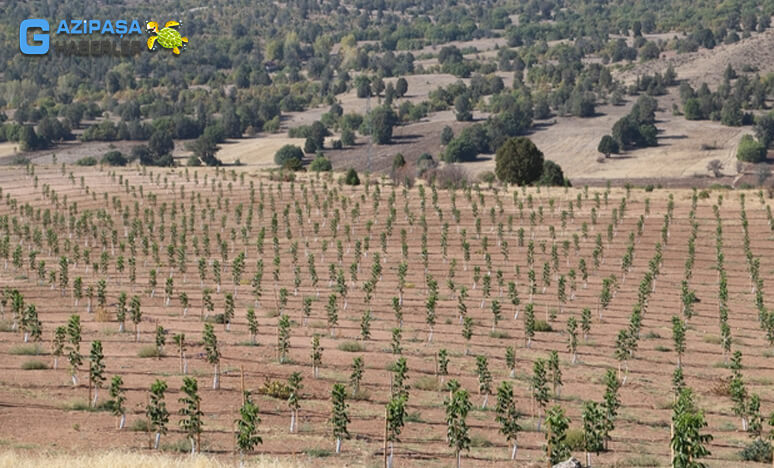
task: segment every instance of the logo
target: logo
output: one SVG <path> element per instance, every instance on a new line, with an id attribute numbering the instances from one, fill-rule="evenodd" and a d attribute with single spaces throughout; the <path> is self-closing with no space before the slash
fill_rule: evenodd
<path id="1" fill-rule="evenodd" d="M 21 21 L 19 29 L 19 45 L 21 53 L 28 55 L 45 55 L 49 50 L 50 45 L 49 38 L 49 34 L 44 34 L 33 33 L 32 38 L 33 43 L 28 41 L 28 31 L 38 29 L 44 33 L 48 33 L 50 30 L 49 22 L 44 19 L 37 19 L 31 18 Z"/>
<path id="2" fill-rule="evenodd" d="M 187 47 L 188 42 L 188 38 L 181 35 L 179 31 L 180 24 L 176 21 L 168 21 L 160 31 L 158 23 L 154 21 L 146 22 L 146 31 L 150 36 L 147 41 L 148 50 L 155 51 L 162 47 L 166 49 L 171 49 L 175 55 L 179 55 L 181 51 Z"/>

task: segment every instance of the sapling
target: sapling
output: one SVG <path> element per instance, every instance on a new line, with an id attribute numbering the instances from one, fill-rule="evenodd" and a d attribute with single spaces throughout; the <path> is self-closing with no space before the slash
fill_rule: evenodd
<path id="1" fill-rule="evenodd" d="M 298 412 L 300 408 L 300 393 L 303 388 L 302 381 L 303 379 L 300 372 L 293 372 L 288 379 L 288 386 L 290 390 L 288 398 L 288 405 L 291 411 L 290 433 L 294 433 L 296 429 L 296 424 Z"/>
<path id="2" fill-rule="evenodd" d="M 123 382 L 122 377 L 117 375 L 112 378 L 109 391 L 111 399 L 110 403 L 110 407 L 113 415 L 119 417 L 118 428 L 120 430 L 124 428 L 126 420 L 126 410 L 124 406 L 126 400 L 124 388 L 122 388 Z"/>
<path id="3" fill-rule="evenodd" d="M 58 326 L 55 330 L 54 337 L 52 343 L 52 352 L 54 359 L 53 369 L 57 370 L 58 366 L 58 358 L 63 355 L 65 343 L 67 338 L 67 330 L 65 326 Z"/>
<path id="4" fill-rule="evenodd" d="M 141 305 L 139 297 L 135 295 L 132 298 L 130 302 L 130 307 L 131 319 L 134 324 L 135 328 L 135 341 L 139 342 L 140 338 L 140 334 L 139 325 L 142 319 Z"/>
<path id="5" fill-rule="evenodd" d="M 507 346 L 505 352 L 505 359 L 507 368 L 509 371 L 509 377 L 512 378 L 515 376 L 516 357 L 514 348 L 511 346 Z"/>
<path id="6" fill-rule="evenodd" d="M 472 405 L 471 404 L 467 390 L 461 388 L 457 388 L 451 392 L 450 396 L 445 399 L 444 403 L 446 416 L 447 430 L 447 441 L 449 445 L 454 451 L 457 468 L 461 467 L 461 452 L 464 450 L 469 450 L 471 442 L 469 434 L 469 429 L 466 423 L 466 419 Z"/>
<path id="7" fill-rule="evenodd" d="M 476 357 L 477 373 L 479 381 L 479 394 L 483 394 L 484 396 L 483 402 L 481 408 L 486 409 L 489 395 L 492 393 L 492 376 L 490 370 L 489 372 L 486 356 L 480 355 Z"/>
<path id="8" fill-rule="evenodd" d="M 78 368 L 82 362 L 82 356 L 80 353 L 81 329 L 79 315 L 71 315 L 67 327 L 68 342 L 70 345 L 68 349 L 68 358 L 70 366 L 71 376 L 73 386 L 77 385 L 77 372 Z"/>
<path id="9" fill-rule="evenodd" d="M 336 454 L 341 454 L 341 443 L 343 438 L 349 437 L 349 433 L 347 429 L 347 425 L 351 421 L 347 412 L 348 406 L 346 402 L 346 390 L 343 384 L 338 383 L 333 385 L 331 397 L 332 403 L 332 412 L 330 420 L 333 426 L 333 434 L 336 441 Z"/>
<path id="10" fill-rule="evenodd" d="M 405 424 L 406 410 L 406 398 L 403 396 L 397 396 L 391 398 L 386 407 L 386 438 L 385 442 L 389 444 L 389 457 L 385 450 L 385 457 L 387 457 L 387 468 L 392 468 L 394 443 L 399 441 L 399 436 Z"/>
<path id="11" fill-rule="evenodd" d="M 277 348 L 278 360 L 281 365 L 286 362 L 290 344 L 290 339 L 291 323 L 288 315 L 279 315 L 277 337 Z"/>
<path id="12" fill-rule="evenodd" d="M 218 342 L 212 324 L 205 323 L 204 327 L 203 338 L 205 350 L 205 356 L 208 363 L 212 365 L 214 369 L 213 374 L 213 389 L 219 389 L 219 369 L 221 354 L 218 348 Z"/>
<path id="13" fill-rule="evenodd" d="M 181 333 L 173 335 L 173 342 L 177 345 L 178 349 L 178 353 L 180 362 L 180 370 L 181 374 L 186 375 L 187 373 L 187 360 L 185 354 L 185 334 Z"/>
<path id="14" fill-rule="evenodd" d="M 352 388 L 352 394 L 354 398 L 359 394 L 360 390 L 360 385 L 364 372 L 364 362 L 362 357 L 356 357 L 353 361 L 352 367 L 352 371 L 350 375 L 350 384 Z"/>
<path id="15" fill-rule="evenodd" d="M 203 413 L 200 408 L 200 403 L 201 399 L 198 393 L 198 383 L 196 379 L 184 376 L 181 390 L 184 395 L 177 401 L 182 405 L 178 412 L 181 417 L 179 424 L 182 430 L 188 437 L 190 441 L 192 454 L 201 450 L 200 443 L 200 435 L 202 431 L 203 423 L 202 419 Z"/>
<path id="16" fill-rule="evenodd" d="M 255 446 L 263 442 L 261 437 L 256 434 L 258 425 L 260 424 L 261 420 L 258 414 L 259 410 L 258 406 L 252 402 L 249 392 L 246 392 L 244 396 L 244 402 L 240 410 L 240 418 L 234 421 L 237 427 L 236 434 L 236 446 L 240 456 L 240 467 L 244 465 L 244 455 L 254 450 Z"/>
<path id="17" fill-rule="evenodd" d="M 249 307 L 246 316 L 248 324 L 248 328 L 250 335 L 251 344 L 256 345 L 256 337 L 258 333 L 258 322 L 256 318 L 255 311 L 253 307 Z"/>
<path id="18" fill-rule="evenodd" d="M 155 337 L 156 355 L 158 360 L 160 360 L 163 354 L 163 349 L 166 343 L 166 336 L 167 332 L 162 326 L 157 324 L 155 333 Z"/>
<path id="19" fill-rule="evenodd" d="M 510 382 L 503 381 L 497 390 L 497 403 L 495 420 L 500 424 L 500 433 L 506 437 L 506 441 L 513 443 L 513 448 L 511 454 L 511 460 L 515 460 L 518 448 L 517 438 L 521 428 L 518 423 L 519 413 L 515 405 L 513 391 L 513 387 Z"/>
<path id="20" fill-rule="evenodd" d="M 167 389 L 167 385 L 165 381 L 157 379 L 151 386 L 148 404 L 146 408 L 146 416 L 148 420 L 148 428 L 149 432 L 155 433 L 153 448 L 158 449 L 161 435 L 166 434 L 169 415 L 164 399 L 164 395 Z"/>
<path id="21" fill-rule="evenodd" d="M 448 366 L 449 362 L 448 353 L 446 349 L 439 349 L 437 356 L 437 363 L 436 372 L 438 376 L 440 376 L 441 382 L 442 384 L 444 379 L 448 374 Z"/>
<path id="22" fill-rule="evenodd" d="M 90 359 L 89 374 L 90 383 L 94 386 L 94 395 L 93 400 L 88 403 L 93 407 L 96 407 L 98 399 L 98 391 L 102 386 L 105 379 L 104 373 L 105 365 L 103 361 L 104 357 L 102 345 L 101 341 L 96 340 L 92 342 L 89 359 Z M 88 390 L 91 391 L 91 384 Z"/>
<path id="23" fill-rule="evenodd" d="M 313 377 L 316 379 L 319 375 L 319 369 L 322 363 L 322 357 L 323 349 L 320 345 L 320 336 L 317 334 L 315 334 L 312 339 L 312 353 L 311 353 L 313 372 Z"/>
<path id="24" fill-rule="evenodd" d="M 123 333 L 125 330 L 125 324 L 127 309 L 127 305 L 128 297 L 126 293 L 122 291 L 119 295 L 117 300 L 116 311 L 116 318 L 119 323 L 119 333 Z"/>

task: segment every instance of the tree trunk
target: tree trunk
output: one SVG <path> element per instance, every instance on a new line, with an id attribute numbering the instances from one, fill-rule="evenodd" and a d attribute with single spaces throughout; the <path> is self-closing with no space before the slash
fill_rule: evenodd
<path id="1" fill-rule="evenodd" d="M 154 445 L 154 449 L 158 449 L 159 447 L 160 440 L 161 434 L 160 432 L 156 432 L 155 437 Z"/>
<path id="2" fill-rule="evenodd" d="M 511 460 L 515 460 L 518 448 L 518 446 L 516 442 L 514 442 L 512 451 L 511 456 Z"/>
<path id="3" fill-rule="evenodd" d="M 213 381 L 213 387 L 211 387 L 215 390 L 219 389 L 219 364 L 215 364 L 214 368 Z"/>
<path id="4" fill-rule="evenodd" d="M 341 452 L 341 438 L 337 438 L 336 441 L 336 447 L 335 452 L 336 454 L 340 454 Z"/>
<path id="5" fill-rule="evenodd" d="M 122 414 L 119 420 L 119 422 L 118 429 L 121 430 L 124 428 L 126 420 L 126 415 L 124 414 Z"/>
<path id="6" fill-rule="evenodd" d="M 290 432 L 290 433 L 294 433 L 295 432 L 296 414 L 295 410 L 292 410 L 291 413 Z"/>

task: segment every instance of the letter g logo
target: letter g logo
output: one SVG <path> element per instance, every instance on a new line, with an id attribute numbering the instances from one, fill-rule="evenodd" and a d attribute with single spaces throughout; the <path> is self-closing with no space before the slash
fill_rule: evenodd
<path id="1" fill-rule="evenodd" d="M 29 29 L 40 29 L 43 33 L 48 33 L 50 29 L 48 21 L 44 19 L 26 19 L 21 22 L 19 29 L 19 45 L 21 53 L 28 55 L 44 55 L 49 51 L 50 43 L 50 39 L 48 34 L 42 34 L 34 33 L 32 36 L 32 43 L 28 42 L 27 35 Z"/>

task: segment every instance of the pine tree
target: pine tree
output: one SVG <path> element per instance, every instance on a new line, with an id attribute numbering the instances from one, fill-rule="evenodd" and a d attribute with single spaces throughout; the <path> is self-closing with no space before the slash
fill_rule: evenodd
<path id="1" fill-rule="evenodd" d="M 291 411 L 290 433 L 294 433 L 296 429 L 296 424 L 298 412 L 300 408 L 300 401 L 301 395 L 300 393 L 303 388 L 302 381 L 303 379 L 300 372 L 293 372 L 288 379 L 288 387 L 290 391 L 288 398 L 288 405 Z"/>
<path id="2" fill-rule="evenodd" d="M 343 438 L 348 438 L 349 434 L 347 426 L 351 421 L 347 412 L 348 406 L 346 402 L 346 391 L 344 385 L 338 383 L 333 385 L 331 397 L 332 403 L 332 414 L 330 420 L 333 426 L 333 434 L 336 441 L 336 454 L 341 453 L 341 443 Z"/>
<path id="3" fill-rule="evenodd" d="M 124 388 L 122 388 L 123 382 L 122 378 L 117 375 L 112 378 L 109 390 L 111 399 L 110 402 L 110 407 L 113 415 L 119 417 L 118 428 L 120 430 L 124 428 L 126 419 L 126 410 L 124 406 L 126 400 Z"/>
<path id="4" fill-rule="evenodd" d="M 517 439 L 521 428 L 518 423 L 519 413 L 515 405 L 512 385 L 508 381 L 503 381 L 497 390 L 496 422 L 500 424 L 500 433 L 506 437 L 506 441 L 513 444 L 513 449 L 511 453 L 511 460 L 515 460 L 518 448 Z"/>
<path id="5" fill-rule="evenodd" d="M 179 424 L 182 430 L 188 437 L 191 444 L 191 453 L 200 452 L 201 448 L 199 439 L 202 432 L 203 423 L 202 419 L 203 413 L 200 408 L 201 399 L 198 393 L 198 383 L 196 379 L 189 377 L 184 377 L 181 390 L 184 395 L 177 401 L 182 405 L 178 412 L 181 417 Z"/>
<path id="6" fill-rule="evenodd" d="M 151 385 L 150 391 L 149 402 L 146 408 L 146 414 L 149 424 L 149 432 L 155 433 L 155 441 L 152 448 L 158 449 L 161 435 L 166 434 L 169 415 L 164 399 L 164 395 L 167 389 L 167 383 L 158 379 Z"/>
<path id="7" fill-rule="evenodd" d="M 89 403 L 91 407 L 96 407 L 98 398 L 98 391 L 102 386 L 106 378 L 105 378 L 104 373 L 105 365 L 103 361 L 104 357 L 101 341 L 96 340 L 92 342 L 89 359 L 90 359 L 89 376 L 90 382 L 94 387 L 95 390 L 93 399 Z"/>
<path id="8" fill-rule="evenodd" d="M 445 399 L 444 403 L 446 415 L 447 431 L 447 440 L 449 445 L 454 451 L 457 468 L 461 468 L 461 452 L 464 450 L 469 450 L 471 441 L 469 434 L 469 429 L 466 423 L 466 419 L 472 405 L 471 404 L 467 390 L 458 387 L 450 396 Z"/>
<path id="9" fill-rule="evenodd" d="M 213 376 L 213 389 L 219 389 L 219 370 L 221 354 L 218 345 L 217 338 L 214 331 L 213 325 L 206 322 L 204 326 L 203 337 L 205 352 L 205 357 L 208 363 L 214 367 Z"/>

